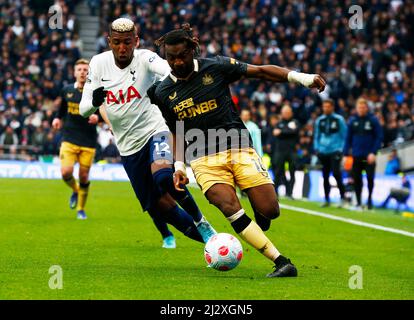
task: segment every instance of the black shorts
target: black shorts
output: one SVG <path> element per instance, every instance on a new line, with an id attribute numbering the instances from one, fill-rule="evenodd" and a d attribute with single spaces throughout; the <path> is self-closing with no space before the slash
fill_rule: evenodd
<path id="1" fill-rule="evenodd" d="M 144 211 L 146 211 L 152 207 L 162 195 L 162 191 L 158 189 L 153 180 L 151 169 L 151 164 L 158 160 L 167 160 L 173 165 L 173 157 L 170 136 L 170 132 L 163 132 L 153 136 L 145 145 L 141 150 L 134 154 L 121 157 L 124 168 L 128 176 L 135 193 Z"/>

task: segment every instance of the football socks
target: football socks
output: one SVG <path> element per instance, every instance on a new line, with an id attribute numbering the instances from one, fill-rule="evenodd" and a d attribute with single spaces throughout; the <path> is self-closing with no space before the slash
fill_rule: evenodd
<path id="1" fill-rule="evenodd" d="M 280 255 L 279 251 L 276 248 L 272 243 L 267 237 L 258 225 L 245 214 L 244 209 L 242 209 L 231 216 L 227 218 L 230 222 L 235 232 L 239 234 L 241 238 L 251 245 L 270 260 L 275 261 Z"/>

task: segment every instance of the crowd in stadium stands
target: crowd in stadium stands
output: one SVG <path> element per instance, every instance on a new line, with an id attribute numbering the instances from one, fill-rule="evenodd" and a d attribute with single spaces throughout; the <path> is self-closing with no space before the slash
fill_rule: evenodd
<path id="1" fill-rule="evenodd" d="M 238 109 L 250 109 L 253 121 L 261 128 L 264 152 L 271 152 L 273 130 L 280 118 L 280 109 L 287 104 L 293 108 L 294 116 L 301 126 L 297 149 L 298 164 L 303 167 L 312 162 L 312 137 L 314 121 L 321 112 L 321 100 L 331 97 L 336 103 L 336 111 L 347 119 L 353 113 L 356 99 L 362 96 L 368 100 L 370 109 L 379 119 L 384 131 L 384 147 L 414 139 L 414 40 L 414 2 L 379 0 L 363 1 L 363 29 L 351 29 L 349 25 L 351 1 L 296 0 L 241 0 L 225 1 L 189 0 L 185 1 L 131 0 L 127 1 L 87 0 L 92 14 L 100 14 L 100 31 L 97 37 L 97 53 L 107 49 L 106 37 L 109 22 L 122 15 L 134 19 L 139 29 L 141 47 L 157 50 L 153 43 L 158 37 L 185 22 L 190 22 L 200 40 L 201 57 L 225 55 L 253 64 L 275 64 L 304 72 L 322 74 L 327 80 L 328 86 L 322 94 L 294 84 L 273 84 L 260 81 L 242 80 L 231 86 Z M 60 135 L 49 128 L 55 107 L 53 102 L 63 84 L 73 81 L 72 62 L 82 55 L 82 43 L 77 32 L 77 22 L 72 10 L 77 1 L 59 1 L 64 9 L 64 30 L 49 30 L 46 11 L 36 13 L 28 7 L 29 0 L 12 1 L 8 0 L 0 3 L 0 143 L 10 145 L 30 145 L 35 147 L 38 153 L 57 153 Z M 99 139 L 101 150 L 109 146 L 109 153 L 116 153 L 112 138 L 101 124 Z M 9 152 L 16 152 L 11 149 L 2 147 Z"/>

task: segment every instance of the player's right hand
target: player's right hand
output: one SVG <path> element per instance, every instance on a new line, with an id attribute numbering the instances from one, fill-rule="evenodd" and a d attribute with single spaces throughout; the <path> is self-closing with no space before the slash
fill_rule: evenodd
<path id="1" fill-rule="evenodd" d="M 107 91 L 103 89 L 105 88 L 102 86 L 93 91 L 93 95 L 92 104 L 94 107 L 100 107 L 103 103 L 105 99 L 107 92 Z"/>
<path id="2" fill-rule="evenodd" d="M 318 75 L 317 74 L 314 78 L 313 83 L 308 87 L 311 88 L 317 88 L 319 92 L 323 92 L 324 91 L 326 86 L 326 82 L 324 78 L 322 76 Z"/>
<path id="3" fill-rule="evenodd" d="M 53 118 L 52 124 L 52 128 L 56 130 L 60 130 L 62 126 L 62 122 L 59 118 L 55 118 L 54 120 Z"/>
<path id="4" fill-rule="evenodd" d="M 185 173 L 184 174 L 181 170 L 177 170 L 176 172 L 175 170 L 174 177 L 173 175 L 175 189 L 178 191 L 185 191 L 181 186 L 189 183 L 189 180 Z"/>

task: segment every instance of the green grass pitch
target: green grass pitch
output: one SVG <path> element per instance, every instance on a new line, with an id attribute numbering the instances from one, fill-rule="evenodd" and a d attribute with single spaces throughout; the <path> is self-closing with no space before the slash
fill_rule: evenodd
<path id="1" fill-rule="evenodd" d="M 88 221 L 76 221 L 76 213 L 68 208 L 69 189 L 60 181 L 0 179 L 0 299 L 159 299 L 163 300 L 184 299 L 261 299 L 271 300 L 292 299 L 414 299 L 414 238 L 344 223 L 289 210 L 282 210 L 282 215 L 274 222 L 267 234 L 277 247 L 296 264 L 299 274 L 298 278 L 268 279 L 264 276 L 272 270 L 272 263 L 242 241 L 245 257 L 237 268 L 228 272 L 220 272 L 207 268 L 203 256 L 203 245 L 186 238 L 171 227 L 177 239 L 177 248 L 173 250 L 161 249 L 161 238 L 148 215 L 142 212 L 129 184 L 118 182 L 92 182 L 87 207 Z M 374 213 L 356 213 L 345 210 L 331 208 L 323 211 L 314 203 L 282 200 L 283 203 L 330 213 L 363 221 L 414 232 L 414 219 L 404 218 L 389 211 L 378 211 Z M 197 188 L 191 190 L 206 216 L 218 231 L 234 233 L 229 224 L 217 209 L 211 206 Z M 53 265 L 60 265 L 63 271 L 63 289 L 49 289 L 49 268 Z M 363 289 L 349 289 L 349 268 L 354 265 L 361 266 L 363 273 Z M 252 212 L 247 200 L 242 203 L 252 218 Z"/>

